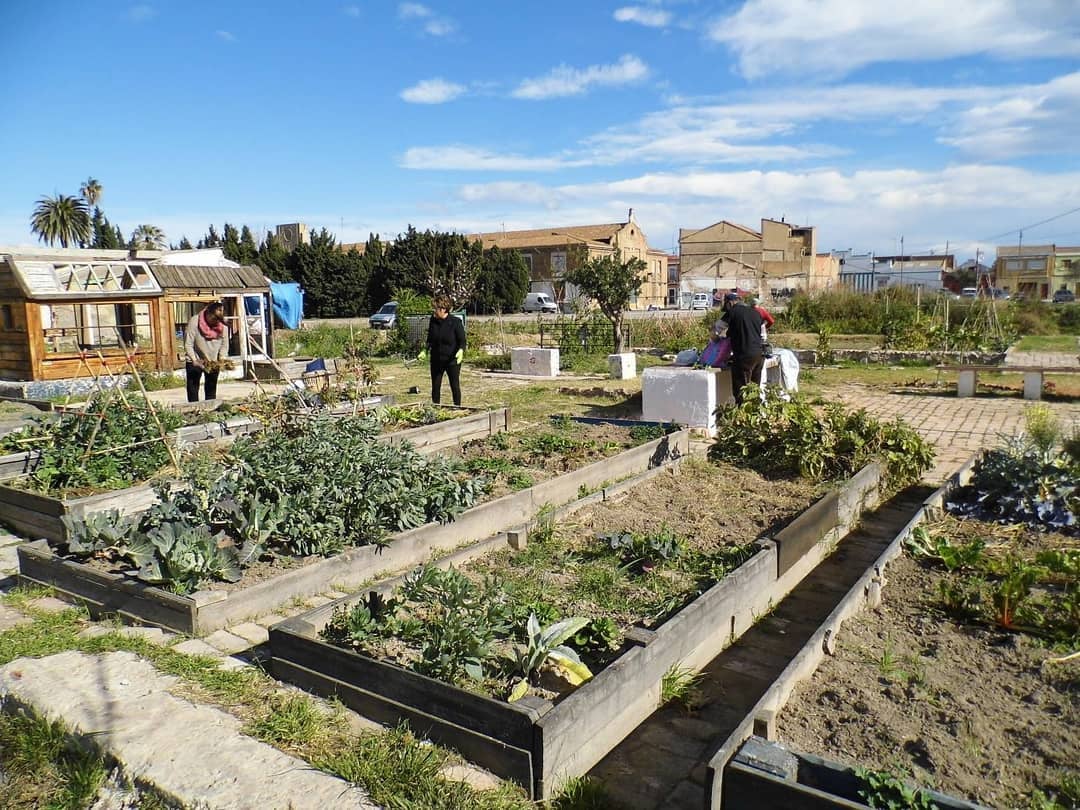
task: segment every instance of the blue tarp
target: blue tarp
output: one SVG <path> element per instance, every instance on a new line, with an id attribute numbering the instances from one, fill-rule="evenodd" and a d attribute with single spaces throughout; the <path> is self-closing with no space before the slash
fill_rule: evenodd
<path id="1" fill-rule="evenodd" d="M 298 329 L 303 316 L 303 292 L 298 283 L 285 283 L 271 282 L 270 285 L 273 302 L 273 312 L 282 325 L 289 329 Z"/>

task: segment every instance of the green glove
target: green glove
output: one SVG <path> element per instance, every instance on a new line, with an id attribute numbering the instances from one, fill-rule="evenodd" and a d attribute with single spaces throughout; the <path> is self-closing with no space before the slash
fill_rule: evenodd
<path id="1" fill-rule="evenodd" d="M 425 349 L 420 352 L 417 357 L 417 361 L 422 362 L 426 361 L 428 356 L 427 350 Z"/>
<path id="2" fill-rule="evenodd" d="M 461 364 L 463 360 L 464 353 L 463 349 L 459 349 L 455 354 L 455 364 Z"/>

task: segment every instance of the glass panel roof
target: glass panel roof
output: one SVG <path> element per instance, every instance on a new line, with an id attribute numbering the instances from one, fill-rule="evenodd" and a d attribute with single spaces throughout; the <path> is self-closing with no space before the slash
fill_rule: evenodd
<path id="1" fill-rule="evenodd" d="M 132 292 L 158 292 L 160 288 L 145 262 L 60 262 L 19 260 L 13 263 L 30 295 L 122 295 Z"/>

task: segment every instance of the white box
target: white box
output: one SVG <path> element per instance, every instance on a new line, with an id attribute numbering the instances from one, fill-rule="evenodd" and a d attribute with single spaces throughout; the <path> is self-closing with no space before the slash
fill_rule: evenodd
<path id="1" fill-rule="evenodd" d="M 511 371 L 516 374 L 535 376 L 551 377 L 558 376 L 559 372 L 560 353 L 558 349 L 518 348 L 511 348 Z"/>
<path id="2" fill-rule="evenodd" d="M 715 432 L 715 411 L 718 406 L 733 403 L 730 369 L 697 369 L 671 366 L 647 368 L 642 375 L 643 419 L 647 421 L 672 422 L 689 427 L 705 429 L 712 436 Z"/>
<path id="3" fill-rule="evenodd" d="M 636 377 L 636 354 L 632 352 L 626 353 L 611 354 L 607 357 L 610 376 L 615 379 L 632 379 Z"/>

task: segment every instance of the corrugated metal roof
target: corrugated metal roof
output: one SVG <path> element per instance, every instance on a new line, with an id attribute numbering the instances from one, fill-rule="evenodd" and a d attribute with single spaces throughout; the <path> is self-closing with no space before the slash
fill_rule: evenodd
<path id="1" fill-rule="evenodd" d="M 227 267 L 172 265 L 153 264 L 151 270 L 163 289 L 235 290 L 252 289 L 267 290 L 268 285 L 260 268 L 253 266 Z"/>

